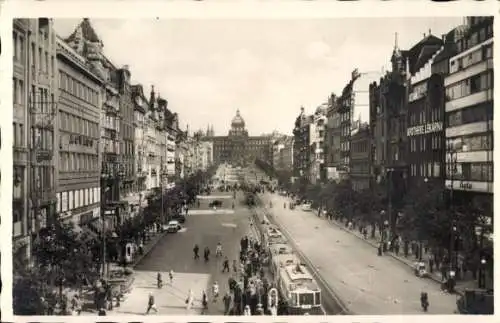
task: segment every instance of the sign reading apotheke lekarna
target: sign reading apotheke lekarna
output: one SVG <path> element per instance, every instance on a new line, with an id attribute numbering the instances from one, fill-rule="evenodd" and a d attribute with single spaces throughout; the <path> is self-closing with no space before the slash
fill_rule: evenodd
<path id="1" fill-rule="evenodd" d="M 407 129 L 407 136 L 413 136 L 427 134 L 442 131 L 443 129 L 443 123 L 441 122 L 433 122 L 435 123 L 431 123 L 412 127 Z"/>

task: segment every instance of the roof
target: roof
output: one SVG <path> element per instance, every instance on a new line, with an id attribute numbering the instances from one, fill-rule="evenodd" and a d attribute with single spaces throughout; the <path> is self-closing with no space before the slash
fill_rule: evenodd
<path id="1" fill-rule="evenodd" d="M 238 126 L 244 126 L 245 124 L 245 123 L 242 117 L 241 117 L 239 109 L 238 109 L 236 113 L 236 115 L 232 120 L 231 125 Z"/>
<path id="2" fill-rule="evenodd" d="M 436 52 L 441 48 L 443 44 L 443 40 L 431 34 L 429 34 L 416 44 L 407 52 L 407 56 L 409 60 L 410 74 L 412 75 L 422 67 L 432 56 Z"/>
<path id="3" fill-rule="evenodd" d="M 80 24 L 76 27 L 74 31 L 66 40 L 66 42 L 69 42 L 73 41 L 76 37 L 79 28 L 81 28 L 83 38 L 91 42 L 97 42 L 102 43 L 102 42 L 97 35 L 97 34 L 91 24 L 89 18 L 84 18 Z"/>
<path id="4" fill-rule="evenodd" d="M 434 59 L 434 63 L 442 61 L 451 57 L 455 55 L 458 51 L 456 43 L 456 37 L 459 33 L 463 32 L 464 26 L 458 26 L 447 33 L 445 37 L 445 41 L 444 48 Z"/>

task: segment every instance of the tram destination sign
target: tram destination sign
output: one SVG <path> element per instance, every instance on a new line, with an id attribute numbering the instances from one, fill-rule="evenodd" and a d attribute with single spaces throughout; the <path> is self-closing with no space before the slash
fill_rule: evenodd
<path id="1" fill-rule="evenodd" d="M 431 123 L 412 127 L 407 129 L 407 135 L 408 137 L 426 134 L 438 132 L 443 130 L 443 123 L 441 122 L 433 122 L 435 123 Z"/>

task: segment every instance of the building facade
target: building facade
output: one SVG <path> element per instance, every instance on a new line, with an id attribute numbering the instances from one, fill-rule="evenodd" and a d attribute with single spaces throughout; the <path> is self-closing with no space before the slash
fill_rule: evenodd
<path id="1" fill-rule="evenodd" d="M 340 164 L 340 148 L 341 131 L 340 122 L 339 103 L 340 101 L 333 93 L 330 97 L 327 112 L 327 121 L 325 145 L 325 150 L 327 174 L 328 180 L 339 181 L 340 177 L 337 168 Z"/>
<path id="2" fill-rule="evenodd" d="M 301 106 L 301 113 L 296 119 L 293 131 L 294 141 L 293 151 L 294 155 L 293 160 L 293 169 L 294 177 L 309 177 L 309 171 L 312 159 L 310 143 L 311 137 L 312 124 L 314 120 L 312 115 L 305 115 L 305 109 Z"/>
<path id="3" fill-rule="evenodd" d="M 326 179 L 325 160 L 324 145 L 327 122 L 327 116 L 326 118 L 327 108 L 327 104 L 324 104 L 317 108 L 313 116 L 313 121 L 311 125 L 311 132 L 309 145 L 310 145 L 312 159 L 310 164 L 309 175 L 309 181 L 314 184 L 318 182 Z"/>
<path id="4" fill-rule="evenodd" d="M 176 178 L 176 169 L 175 165 L 176 155 L 176 139 L 180 130 L 179 129 L 179 122 L 177 113 L 173 113 L 169 110 L 167 105 L 165 109 L 165 114 L 164 121 L 165 119 L 166 149 L 166 164 L 167 185 L 171 185 L 175 182 Z"/>
<path id="5" fill-rule="evenodd" d="M 444 118 L 444 76 L 437 74 L 432 74 L 432 65 L 435 59 L 444 49 L 444 41 L 439 48 L 437 44 L 433 46 L 429 46 L 426 52 L 427 57 L 421 57 L 421 61 L 428 59 L 410 78 L 410 85 L 408 101 L 407 122 L 408 152 L 407 152 L 409 168 L 409 185 L 418 185 L 419 182 L 426 182 L 441 186 L 443 185 L 444 163 L 444 126 L 443 122 Z"/>
<path id="6" fill-rule="evenodd" d="M 349 176 L 352 184 L 352 188 L 357 191 L 362 191 L 370 188 L 372 184 L 371 159 L 372 161 L 371 146 L 371 135 L 369 125 L 365 123 L 360 125 L 356 132 L 351 135 L 350 173 Z"/>
<path id="7" fill-rule="evenodd" d="M 145 138 L 146 124 L 146 113 L 149 109 L 149 105 L 144 93 L 142 85 L 133 85 L 131 89 L 134 106 L 134 142 L 135 164 L 135 172 L 136 176 L 135 187 L 135 192 L 142 193 L 146 192 L 146 179 L 148 175 L 146 155 L 146 142 Z"/>
<path id="8" fill-rule="evenodd" d="M 272 164 L 274 169 L 279 172 L 293 172 L 293 137 L 284 135 L 274 141 L 272 152 L 273 150 Z"/>
<path id="9" fill-rule="evenodd" d="M 121 183 L 122 187 L 120 192 L 122 197 L 131 197 L 135 195 L 134 185 L 136 180 L 135 165 L 135 146 L 134 111 L 134 104 L 132 96 L 132 90 L 130 82 L 131 74 L 127 65 L 117 70 L 118 91 L 120 96 L 120 119 L 121 123 L 120 127 L 121 133 L 121 162 L 123 166 L 124 175 Z"/>
<path id="10" fill-rule="evenodd" d="M 57 190 L 58 210 L 61 219 L 71 221 L 85 227 L 96 224 L 100 217 L 100 207 L 101 197 L 100 180 L 101 160 L 99 143 L 101 139 L 99 130 L 101 123 L 102 91 L 104 84 L 103 78 L 95 72 L 94 68 L 85 57 L 63 39 L 57 37 L 57 59 L 59 74 L 58 118 L 59 122 L 57 151 L 59 156 L 57 167 Z"/>
<path id="11" fill-rule="evenodd" d="M 56 37 L 51 19 L 41 18 L 37 19 L 13 19 L 13 185 L 13 253 L 24 260 L 29 260 L 31 255 L 31 244 L 39 231 L 56 218 L 56 187 L 55 172 L 57 157 L 56 149 L 57 115 L 57 86 Z"/>
<path id="12" fill-rule="evenodd" d="M 492 200 L 493 196 L 493 18 L 469 17 L 467 21 L 467 29 L 456 39 L 457 47 L 457 53 L 449 59 L 449 75 L 445 77 L 446 97 L 445 109 L 446 117 L 446 171 L 446 187 L 454 192 L 455 197 L 454 201 L 469 201 L 476 196 L 481 196 Z"/>
<path id="13" fill-rule="evenodd" d="M 215 164 L 228 163 L 235 165 L 246 165 L 253 162 L 256 158 L 271 164 L 271 136 L 249 136 L 245 126 L 245 122 L 241 116 L 238 109 L 231 123 L 231 127 L 227 136 L 216 136 L 208 137 L 208 140 L 213 143 L 213 158 Z"/>

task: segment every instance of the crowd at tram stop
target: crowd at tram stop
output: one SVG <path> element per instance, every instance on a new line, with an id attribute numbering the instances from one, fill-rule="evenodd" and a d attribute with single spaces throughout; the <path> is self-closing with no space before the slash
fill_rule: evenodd
<path id="1" fill-rule="evenodd" d="M 277 296 L 269 296 L 270 290 L 276 286 L 266 278 L 264 266 L 269 262 L 267 253 L 258 241 L 254 240 L 245 235 L 240 241 L 240 250 L 239 259 L 233 259 L 230 266 L 230 261 L 225 255 L 222 265 L 221 271 L 230 274 L 227 282 L 228 286 L 228 290 L 222 297 L 222 302 L 224 306 L 224 315 L 281 315 L 286 314 L 286 304 L 279 301 Z M 219 284 L 216 280 L 212 286 L 210 295 L 211 301 L 208 300 L 207 292 L 203 291 L 201 296 L 202 314 L 206 313 L 211 303 L 215 305 L 219 303 Z M 195 299 L 190 290 L 186 299 L 186 308 L 190 309 Z M 199 258 L 199 248 L 196 244 L 193 250 L 195 260 Z M 216 255 L 222 256 L 222 248 L 216 251 Z M 156 307 L 152 305 L 148 305 L 148 309 L 155 309 Z"/>

